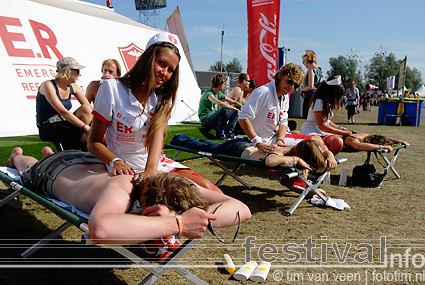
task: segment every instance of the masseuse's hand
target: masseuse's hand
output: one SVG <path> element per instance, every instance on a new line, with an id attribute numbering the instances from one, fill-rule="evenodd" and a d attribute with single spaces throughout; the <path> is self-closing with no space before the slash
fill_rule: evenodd
<path id="1" fill-rule="evenodd" d="M 260 153 L 265 155 L 266 154 L 270 153 L 275 147 L 276 146 L 271 146 L 261 142 L 262 143 L 257 143 L 256 146 L 258 150 Z"/>
<path id="2" fill-rule="evenodd" d="M 337 163 L 334 157 L 330 157 L 326 159 L 326 162 L 328 170 L 332 170 L 336 168 L 337 167 Z"/>
<path id="3" fill-rule="evenodd" d="M 134 173 L 131 167 L 122 160 L 116 160 L 114 164 L 114 168 L 112 172 L 113 175 L 123 175 L 121 174 L 128 175 L 134 175 Z"/>
<path id="4" fill-rule="evenodd" d="M 145 169 L 145 171 L 139 173 L 135 173 L 133 179 L 133 180 L 137 185 L 139 182 L 139 178 L 143 180 L 144 177 L 147 177 L 156 175 L 159 173 L 156 171 L 152 171 Z"/>
<path id="5" fill-rule="evenodd" d="M 185 212 L 181 215 L 183 219 L 184 229 L 182 235 L 188 238 L 201 238 L 206 229 L 208 225 L 208 220 L 217 220 L 217 215 L 209 213 L 199 208 L 194 207 Z"/>

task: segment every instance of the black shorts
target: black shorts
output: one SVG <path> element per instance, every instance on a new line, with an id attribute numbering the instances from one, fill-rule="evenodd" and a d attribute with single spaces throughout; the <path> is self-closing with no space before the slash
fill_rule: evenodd
<path id="1" fill-rule="evenodd" d="M 74 125 L 67 121 L 61 121 L 63 122 L 48 123 L 38 126 L 39 130 L 39 136 L 41 140 L 46 141 L 53 142 L 58 150 L 79 149 L 83 146 L 80 142 L 81 138 L 84 133 L 82 129 Z"/>
<path id="2" fill-rule="evenodd" d="M 37 162 L 29 166 L 21 175 L 21 179 L 25 187 L 38 194 L 45 197 L 55 198 L 52 192 L 52 186 L 54 181 L 60 172 L 71 165 L 88 163 L 87 164 L 95 163 L 102 164 L 104 163 L 98 159 L 92 153 L 73 150 L 68 150 L 60 152 L 48 156 Z"/>

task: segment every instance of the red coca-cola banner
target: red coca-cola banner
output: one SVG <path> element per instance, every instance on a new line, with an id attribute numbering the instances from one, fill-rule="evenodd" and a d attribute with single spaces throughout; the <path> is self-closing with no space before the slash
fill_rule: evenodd
<path id="1" fill-rule="evenodd" d="M 248 30 L 248 66 L 247 71 L 251 79 L 255 80 L 259 85 L 263 85 L 269 82 L 273 77 L 277 70 L 278 52 L 279 21 L 280 19 L 280 0 L 247 0 Z"/>

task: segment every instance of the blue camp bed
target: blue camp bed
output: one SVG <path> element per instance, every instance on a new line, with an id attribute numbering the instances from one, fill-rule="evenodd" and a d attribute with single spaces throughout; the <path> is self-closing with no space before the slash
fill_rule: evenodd
<path id="1" fill-rule="evenodd" d="M 11 187 L 11 193 L 6 197 L 0 201 L 0 207 L 4 205 L 9 201 L 22 194 L 35 201 L 49 210 L 65 221 L 64 223 L 21 254 L 24 259 L 29 257 L 63 232 L 71 226 L 75 226 L 84 232 L 83 239 L 86 244 L 93 244 L 90 240 L 88 224 L 88 216 L 77 212 L 73 212 L 67 208 L 60 207 L 49 199 L 41 196 L 24 187 L 16 180 L 1 171 L 0 172 L 0 180 Z M 196 284 L 208 284 L 191 273 L 176 262 L 201 239 L 187 239 L 183 244 L 166 259 L 158 264 L 154 264 L 143 258 L 137 255 L 124 246 L 116 245 L 99 244 L 100 246 L 112 249 L 120 254 L 132 262 L 150 272 L 150 274 L 139 284 L 152 284 L 170 270 L 174 271 L 185 277 Z M 62 267 L 59 263 L 58 267 Z"/>
<path id="2" fill-rule="evenodd" d="M 243 165 L 249 165 L 255 167 L 268 170 L 279 170 L 288 178 L 293 178 L 298 176 L 307 186 L 299 196 L 296 201 L 291 207 L 286 214 L 288 216 L 292 215 L 295 210 L 302 201 L 306 198 L 310 191 L 314 191 L 318 196 L 326 202 L 327 198 L 318 190 L 318 188 L 326 177 L 326 171 L 321 174 L 316 180 L 316 182 L 311 182 L 304 178 L 302 171 L 293 164 L 280 165 L 275 167 L 266 166 L 265 161 L 247 159 L 231 156 L 200 151 L 171 144 L 164 144 L 164 149 L 171 149 L 179 151 L 170 159 L 176 160 L 183 152 L 186 152 L 198 155 L 202 157 L 206 157 L 225 172 L 221 177 L 214 185 L 218 186 L 229 176 L 230 176 L 249 189 L 253 187 L 236 174 Z M 232 171 L 219 161 L 236 162 L 236 166 Z M 347 161 L 346 157 L 341 159 L 335 158 L 338 164 Z"/>

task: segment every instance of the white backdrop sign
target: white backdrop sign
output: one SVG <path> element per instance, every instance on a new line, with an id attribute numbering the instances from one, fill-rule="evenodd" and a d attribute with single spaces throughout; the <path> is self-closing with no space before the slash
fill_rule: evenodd
<path id="1" fill-rule="evenodd" d="M 160 31 L 120 15 L 108 8 L 79 1 L 59 0 L 14 0 L 3 4 L 0 13 L 0 58 L 1 62 L 0 75 L 0 119 L 2 123 L 0 130 L 0 136 L 13 136 L 33 134 L 38 134 L 35 118 L 35 99 L 39 85 L 46 80 L 53 79 L 56 73 L 56 62 L 61 58 L 67 56 L 73 57 L 86 68 L 81 70 L 81 77 L 77 83 L 84 91 L 89 82 L 100 78 L 101 74 L 100 70 L 102 61 L 109 58 L 115 58 L 120 62 L 123 74 L 134 64 L 138 57 L 144 50 L 147 42 L 152 36 Z M 193 114 L 197 110 L 201 93 L 184 53 L 181 52 L 182 58 L 180 65 L 180 83 L 177 95 L 177 103 L 169 124 L 176 124 L 186 119 L 197 120 L 197 114 Z M 73 101 L 74 109 L 79 105 L 77 101 Z"/>

